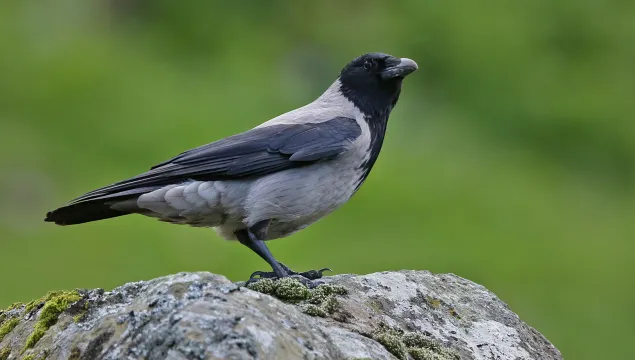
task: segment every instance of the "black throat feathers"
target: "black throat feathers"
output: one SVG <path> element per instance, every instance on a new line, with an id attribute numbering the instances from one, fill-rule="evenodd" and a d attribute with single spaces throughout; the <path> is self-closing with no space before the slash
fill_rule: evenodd
<path id="1" fill-rule="evenodd" d="M 362 163 L 360 167 L 362 171 L 361 175 L 357 183 L 355 191 L 361 186 L 368 176 L 378 157 L 382 147 L 387 127 L 388 118 L 392 110 L 398 101 L 401 89 L 402 79 L 394 79 L 393 81 L 369 84 L 352 84 L 348 81 L 342 81 L 340 88 L 341 93 L 349 100 L 364 114 L 364 118 L 369 127 L 371 140 L 370 141 L 369 150 L 370 154 L 367 160 Z"/>

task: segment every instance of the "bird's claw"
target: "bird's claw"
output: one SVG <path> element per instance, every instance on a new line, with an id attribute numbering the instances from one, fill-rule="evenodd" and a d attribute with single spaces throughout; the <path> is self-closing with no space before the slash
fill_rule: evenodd
<path id="1" fill-rule="evenodd" d="M 324 282 L 312 280 L 303 276 L 298 274 L 299 275 L 290 275 L 290 278 L 292 278 L 296 280 L 304 285 L 309 289 L 313 289 L 322 284 Z"/>
<path id="2" fill-rule="evenodd" d="M 282 263 L 279 263 L 282 268 L 290 275 L 298 275 L 310 280 L 314 280 L 322 278 L 325 271 L 329 271 L 331 272 L 333 271 L 329 268 L 324 268 L 317 270 L 310 270 L 305 272 L 301 272 L 299 273 L 292 270 L 288 267 Z"/>
<path id="3" fill-rule="evenodd" d="M 247 282 L 248 284 L 251 283 L 255 282 L 262 279 L 277 279 L 278 277 L 275 272 L 273 272 L 255 271 L 255 272 L 251 274 L 249 279 Z"/>
<path id="4" fill-rule="evenodd" d="M 299 273 L 295 273 L 295 275 L 299 275 L 305 278 L 310 280 L 314 280 L 322 278 L 325 271 L 329 271 L 331 272 L 333 271 L 329 268 L 321 268 L 323 269 L 315 270 L 310 270 L 305 272 Z"/>
<path id="5" fill-rule="evenodd" d="M 299 273 L 294 271 L 290 269 L 284 264 L 280 263 L 281 267 L 287 272 L 289 276 L 297 280 L 305 285 L 309 288 L 314 288 L 322 282 L 316 282 L 312 281 L 322 278 L 325 271 L 333 271 L 329 268 L 324 268 L 317 270 L 311 270 L 304 272 Z M 251 274 L 247 284 L 253 283 L 263 279 L 272 279 L 274 280 L 279 279 L 279 276 L 274 272 L 257 271 Z"/>

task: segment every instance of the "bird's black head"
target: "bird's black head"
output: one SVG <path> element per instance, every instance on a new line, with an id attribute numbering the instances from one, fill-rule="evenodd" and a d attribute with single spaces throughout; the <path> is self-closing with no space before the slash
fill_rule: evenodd
<path id="1" fill-rule="evenodd" d="M 340 73 L 341 92 L 361 110 L 367 115 L 384 117 L 388 115 L 398 100 L 403 79 L 418 68 L 417 64 L 412 60 L 405 58 L 398 58 L 384 53 L 368 53 L 357 58 L 350 62 Z"/>

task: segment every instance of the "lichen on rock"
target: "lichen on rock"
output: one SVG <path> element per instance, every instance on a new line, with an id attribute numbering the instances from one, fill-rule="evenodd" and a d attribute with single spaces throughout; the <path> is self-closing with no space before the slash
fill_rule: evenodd
<path id="1" fill-rule="evenodd" d="M 74 346 L 71 350 L 70 354 L 67 360 L 79 360 L 81 355 L 81 352 L 78 347 Z"/>
<path id="2" fill-rule="evenodd" d="M 405 332 L 402 337 L 402 340 L 406 346 L 410 355 L 416 360 L 460 360 L 460 355 L 454 350 L 444 346 L 437 341 L 427 336 L 420 332 Z"/>
<path id="3" fill-rule="evenodd" d="M 38 341 L 43 337 L 48 329 L 57 322 L 59 315 L 69 307 L 73 303 L 81 299 L 81 295 L 76 291 L 58 291 L 56 292 L 51 292 L 41 299 L 32 304 L 33 302 L 25 308 L 25 313 L 29 313 L 34 308 L 41 305 L 43 303 L 38 322 L 36 323 L 32 333 L 27 339 L 23 348 L 22 352 L 30 348 L 33 348 Z"/>
<path id="4" fill-rule="evenodd" d="M 83 308 L 81 309 L 77 315 L 73 316 L 73 320 L 76 324 L 77 323 L 81 322 L 88 312 L 89 306 L 89 302 L 85 300 Z"/>
<path id="5" fill-rule="evenodd" d="M 11 353 L 11 349 L 8 347 L 4 347 L 0 349 L 0 360 L 7 360 L 9 356 Z"/>
<path id="6" fill-rule="evenodd" d="M 19 319 L 15 318 L 10 318 L 12 319 L 5 320 L 0 327 L 0 342 L 2 341 L 5 336 L 9 333 L 18 325 L 19 321 Z"/>
<path id="7" fill-rule="evenodd" d="M 310 293 L 308 288 L 304 285 L 295 279 L 287 277 L 279 280 L 275 281 L 275 290 L 273 295 L 282 300 L 292 303 L 297 303 L 301 301 L 305 300 L 309 297 Z"/>
<path id="8" fill-rule="evenodd" d="M 460 355 L 454 350 L 446 347 L 437 341 L 420 332 L 408 332 L 392 328 L 383 323 L 381 323 L 378 329 L 371 336 L 380 343 L 397 358 L 401 360 L 407 360 L 409 355 L 416 360 L 460 360 Z"/>
<path id="9" fill-rule="evenodd" d="M 336 295 L 344 295 L 348 293 L 345 288 L 341 286 L 329 284 L 321 284 L 314 288 L 310 289 L 299 281 L 291 277 L 287 277 L 279 280 L 266 279 L 262 279 L 256 282 L 249 283 L 246 287 L 252 290 L 273 296 L 285 302 L 299 305 L 303 312 L 312 316 L 316 316 L 325 317 L 333 313 L 337 306 Z"/>
<path id="10" fill-rule="evenodd" d="M 254 291 L 270 295 L 274 295 L 275 291 L 277 287 L 277 283 L 274 280 L 267 278 L 258 281 L 246 284 L 246 287 Z"/>
<path id="11" fill-rule="evenodd" d="M 241 359 L 361 359 L 456 360 L 459 353 L 462 359 L 488 359 L 561 360 L 560 352 L 539 333 L 526 324 L 492 293 L 483 287 L 451 274 L 434 274 L 424 271 L 401 271 L 359 275 L 336 275 L 320 279 L 326 284 L 310 289 L 293 279 L 278 281 L 264 279 L 248 287 L 271 296 L 265 296 L 221 276 L 208 273 L 183 273 L 127 284 L 109 291 L 100 289 L 52 293 L 41 299 L 0 312 L 1 328 L 17 322 L 0 343 L 0 360 L 17 360 L 23 357 L 34 360 L 70 360 L 91 359 L 116 360 L 125 358 L 178 359 L 232 358 Z M 453 315 L 451 309 L 462 315 L 460 319 Z"/>
<path id="12" fill-rule="evenodd" d="M 22 306 L 24 304 L 20 302 L 16 302 L 14 303 L 7 308 L 6 311 L 10 311 L 18 308 Z"/>
<path id="13" fill-rule="evenodd" d="M 372 338 L 377 341 L 381 344 L 391 353 L 396 357 L 401 360 L 407 359 L 408 353 L 407 349 L 402 339 L 402 333 L 393 329 L 387 328 L 381 326 L 376 332 L 372 334 Z"/>

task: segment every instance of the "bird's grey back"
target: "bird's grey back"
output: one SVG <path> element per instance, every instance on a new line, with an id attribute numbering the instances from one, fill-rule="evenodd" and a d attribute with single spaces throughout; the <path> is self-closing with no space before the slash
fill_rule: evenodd
<path id="1" fill-rule="evenodd" d="M 238 180 L 192 181 L 169 185 L 140 196 L 136 205 L 148 211 L 147 214 L 170 222 L 217 228 L 220 235 L 228 239 L 235 239 L 235 231 L 265 219 L 273 219 L 268 229 L 267 240 L 286 236 L 303 228 L 334 210 L 348 200 L 359 185 L 362 170 L 359 165 L 367 159 L 370 140 L 369 128 L 362 113 L 349 101 L 339 93 L 340 81 L 336 81 L 325 93 L 313 102 L 302 107 L 276 117 L 256 127 L 263 130 L 283 125 L 348 121 L 356 124 L 359 132 L 346 143 L 347 151 L 333 159 L 321 161 L 307 166 L 283 170 L 262 176 Z"/>
<path id="2" fill-rule="evenodd" d="M 311 103 L 280 115 L 256 127 L 257 128 L 271 126 L 277 124 L 291 124 L 307 122 L 320 123 L 338 117 L 344 117 L 363 120 L 363 115 L 357 107 L 350 101 L 341 95 L 340 91 L 341 83 L 338 79 L 319 97 Z"/>

